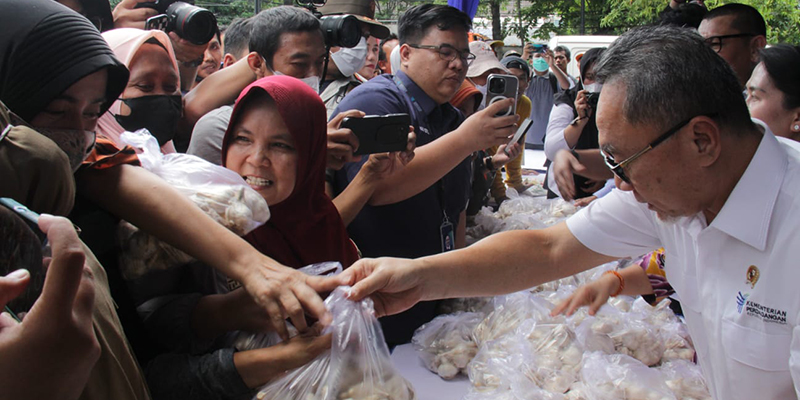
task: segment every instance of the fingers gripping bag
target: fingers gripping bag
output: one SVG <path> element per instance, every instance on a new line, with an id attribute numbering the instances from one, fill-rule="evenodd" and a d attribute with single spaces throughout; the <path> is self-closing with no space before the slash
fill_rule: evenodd
<path id="1" fill-rule="evenodd" d="M 466 374 L 466 368 L 468 364 L 476 354 L 478 349 L 473 333 L 476 326 L 483 320 L 484 315 L 480 313 L 460 312 L 455 314 L 439 316 L 417 329 L 412 339 L 413 344 L 421 359 L 430 370 L 445 379 L 453 379 L 458 373 Z"/>
<path id="2" fill-rule="evenodd" d="M 267 221 L 270 216 L 269 208 L 263 197 L 247 185 L 238 174 L 221 166 L 215 165 L 193 155 L 177 153 L 165 155 L 161 153 L 157 140 L 144 129 L 134 132 L 124 132 L 121 136 L 121 140 L 135 149 L 142 166 L 162 179 L 187 197 L 210 217 L 238 235 L 243 236 Z M 117 239 L 120 246 L 120 265 L 124 277 L 129 280 L 138 278 L 153 270 L 163 270 L 182 265 L 192 261 L 191 257 L 143 231 L 123 220 L 118 227 Z"/>
<path id="3" fill-rule="evenodd" d="M 261 388 L 254 399 L 259 400 L 415 400 L 416 396 L 410 384 L 394 369 L 379 322 L 375 316 L 372 300 L 367 299 L 357 302 L 350 301 L 346 297 L 348 287 L 339 287 L 331 293 L 325 302 L 333 317 L 333 322 L 322 334 L 332 333 L 332 348 L 308 364 L 294 370 Z"/>
<path id="4" fill-rule="evenodd" d="M 225 340 L 227 347 L 232 347 L 239 351 L 243 351 L 269 347 L 281 342 L 282 340 L 278 334 L 274 331 L 263 333 L 256 333 L 241 331 L 230 332 Z M 334 276 L 344 271 L 340 262 L 323 262 L 308 265 L 298 269 L 298 271 L 311 276 Z M 295 336 L 300 332 L 288 321 L 286 322 L 290 337 Z"/>

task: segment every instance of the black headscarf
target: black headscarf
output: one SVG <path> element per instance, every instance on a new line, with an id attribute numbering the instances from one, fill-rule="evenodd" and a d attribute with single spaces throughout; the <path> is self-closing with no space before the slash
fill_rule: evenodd
<path id="1" fill-rule="evenodd" d="M 97 29 L 83 16 L 52 0 L 1 0 L 0 5 L 0 25 L 4 33 L 0 36 L 0 99 L 16 114 L 28 121 L 37 115 L 55 98 L 80 79 L 106 67 L 108 71 L 108 83 L 106 89 L 106 100 L 100 112 L 106 111 L 122 92 L 127 84 L 128 72 L 124 65 L 118 61 Z"/>

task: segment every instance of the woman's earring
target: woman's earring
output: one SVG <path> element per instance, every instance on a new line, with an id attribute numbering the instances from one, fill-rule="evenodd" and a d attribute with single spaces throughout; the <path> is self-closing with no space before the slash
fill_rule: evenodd
<path id="1" fill-rule="evenodd" d="M 796 131 L 800 131 L 800 125 L 794 125 L 793 129 Z"/>

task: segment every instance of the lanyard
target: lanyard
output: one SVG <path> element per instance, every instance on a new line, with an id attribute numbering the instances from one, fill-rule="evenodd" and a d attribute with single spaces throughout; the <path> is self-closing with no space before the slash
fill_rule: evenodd
<path id="1" fill-rule="evenodd" d="M 432 130 L 427 117 L 422 108 L 413 96 L 409 92 L 406 86 L 399 77 L 396 75 L 392 77 L 395 84 L 410 100 L 414 109 L 418 112 L 420 117 L 424 118 L 425 124 L 428 130 Z M 451 223 L 446 213 L 444 196 L 445 194 L 443 178 L 436 182 L 437 189 L 437 195 L 443 215 L 443 224 Z"/>

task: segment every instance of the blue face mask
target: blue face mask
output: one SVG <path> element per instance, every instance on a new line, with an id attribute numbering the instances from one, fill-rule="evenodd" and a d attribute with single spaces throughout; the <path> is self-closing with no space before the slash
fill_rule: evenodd
<path id="1" fill-rule="evenodd" d="M 533 69 L 539 72 L 544 72 L 548 70 L 549 69 L 549 65 L 547 62 L 544 58 L 534 58 L 532 62 Z"/>

